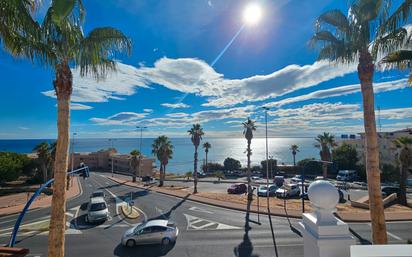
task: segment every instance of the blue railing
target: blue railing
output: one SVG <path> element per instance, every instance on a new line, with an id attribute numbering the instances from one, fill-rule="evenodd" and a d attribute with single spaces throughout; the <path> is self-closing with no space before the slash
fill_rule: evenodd
<path id="1" fill-rule="evenodd" d="M 54 178 L 48 181 L 39 188 L 32 196 L 26 204 L 18 217 L 14 226 L 8 246 L 12 248 L 15 244 L 16 239 L 19 228 L 24 217 L 33 201 L 37 198 L 44 189 L 54 182 Z M 82 171 L 86 174 L 83 174 L 88 177 L 89 173 L 89 169 L 88 166 L 85 166 L 67 173 L 69 175 Z"/>

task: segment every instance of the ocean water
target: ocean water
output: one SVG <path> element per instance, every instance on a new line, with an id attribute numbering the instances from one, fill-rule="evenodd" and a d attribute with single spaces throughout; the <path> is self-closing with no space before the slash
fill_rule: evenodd
<path id="1" fill-rule="evenodd" d="M 268 138 L 269 155 L 278 160 L 278 164 L 284 163 L 289 164 L 293 164 L 293 157 L 289 149 L 292 144 L 299 145 L 299 151 L 296 157 L 297 161 L 301 159 L 314 157 L 318 159 L 319 150 L 313 146 L 315 142 L 313 138 Z M 202 143 L 208 141 L 212 146 L 209 151 L 208 158 L 209 162 L 214 162 L 223 163 L 224 159 L 228 157 L 234 158 L 240 161 L 243 167 L 247 165 L 247 157 L 245 152 L 247 145 L 246 139 L 242 138 L 205 138 Z M 194 147 L 189 138 L 172 138 L 171 140 L 174 147 L 173 157 L 167 166 L 167 172 L 184 173 L 188 171 L 193 171 L 193 163 Z M 55 140 L 30 139 L 25 140 L 0 140 L 0 151 L 9 151 L 21 153 L 30 153 L 37 144 L 44 141 L 52 142 Z M 90 152 L 110 148 L 111 142 L 107 139 L 75 139 L 73 146 L 74 152 Z M 252 141 L 252 155 L 251 157 L 252 165 L 260 165 L 260 162 L 265 159 L 265 138 L 254 138 Z M 120 138 L 113 140 L 113 145 L 119 153 L 128 153 L 134 149 L 139 149 L 140 139 L 132 139 Z M 154 138 L 144 138 L 142 141 L 142 151 L 145 156 L 153 157 L 151 150 L 151 146 L 153 142 Z M 205 156 L 203 149 L 199 146 L 199 168 Z"/>

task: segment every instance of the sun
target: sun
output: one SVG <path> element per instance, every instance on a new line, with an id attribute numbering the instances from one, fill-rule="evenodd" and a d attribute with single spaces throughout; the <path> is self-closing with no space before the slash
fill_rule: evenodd
<path id="1" fill-rule="evenodd" d="M 245 23 L 246 24 L 250 25 L 254 25 L 258 23 L 261 20 L 263 13 L 261 6 L 255 3 L 250 3 L 252 4 L 247 5 L 244 10 L 243 13 L 243 19 Z"/>

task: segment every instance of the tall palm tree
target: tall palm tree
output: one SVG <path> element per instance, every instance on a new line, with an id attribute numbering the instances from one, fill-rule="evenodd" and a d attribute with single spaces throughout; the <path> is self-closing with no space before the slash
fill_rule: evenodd
<path id="1" fill-rule="evenodd" d="M 160 163 L 159 185 L 160 187 L 163 186 L 166 172 L 166 166 L 168 163 L 169 159 L 172 159 L 173 153 L 173 146 L 171 142 L 167 136 L 162 135 L 155 139 L 153 144 L 152 145 L 152 154 L 156 156 Z"/>
<path id="2" fill-rule="evenodd" d="M 191 137 L 191 140 L 195 148 L 194 155 L 194 171 L 193 175 L 194 185 L 194 189 L 193 193 L 196 194 L 198 191 L 197 192 L 198 175 L 197 171 L 198 161 L 198 148 L 203 135 L 204 135 L 203 129 L 200 124 L 193 124 L 193 126 L 191 129 L 187 131 Z"/>
<path id="3" fill-rule="evenodd" d="M 331 152 L 332 148 L 336 145 L 334 138 L 334 136 L 328 133 L 324 132 L 325 133 L 319 135 L 314 139 L 318 142 L 314 146 L 320 149 L 320 150 L 319 154 L 322 161 L 330 162 L 331 160 Z M 323 174 L 322 174 L 325 179 L 327 178 L 327 172 L 328 164 L 324 162 L 323 164 L 322 162 L 322 168 Z"/>
<path id="4" fill-rule="evenodd" d="M 295 167 L 296 165 L 296 155 L 298 151 L 299 153 L 298 145 L 294 144 L 292 145 L 291 145 L 290 149 L 292 153 L 293 157 L 293 163 Z"/>
<path id="5" fill-rule="evenodd" d="M 356 0 L 351 2 L 350 8 L 345 11 L 348 15 L 337 9 L 328 11 L 319 16 L 316 23 L 316 32 L 310 41 L 314 45 L 318 44 L 321 49 L 319 55 L 319 59 L 326 59 L 335 63 L 352 63 L 357 62 L 358 66 L 358 76 L 360 81 L 363 100 L 363 110 L 366 146 L 365 150 L 371 220 L 372 220 L 372 235 L 373 243 L 380 244 L 387 244 L 387 237 L 384 210 L 380 187 L 379 156 L 374 105 L 373 80 L 373 76 L 375 69 L 375 62 L 378 55 L 398 49 L 402 45 L 407 34 L 406 29 L 398 28 L 389 31 L 387 22 L 396 19 L 402 11 L 393 13 L 395 16 L 388 17 L 390 7 L 389 0 L 378 1 L 376 0 Z M 412 1 L 404 1 L 410 6 Z"/>
<path id="6" fill-rule="evenodd" d="M 41 172 L 42 170 L 43 183 L 46 183 L 48 180 L 48 170 L 50 163 L 51 160 L 50 147 L 48 143 L 49 142 L 43 142 L 37 145 L 36 145 L 33 151 L 37 153 L 38 159 L 38 163 L 39 161 Z"/>
<path id="7" fill-rule="evenodd" d="M 253 193 L 251 185 L 251 162 L 250 158 L 252 153 L 251 146 L 251 142 L 253 138 L 253 133 L 256 129 L 255 122 L 249 118 L 248 117 L 247 121 L 242 123 L 244 130 L 243 129 L 243 134 L 245 137 L 247 141 L 247 151 L 246 149 L 247 157 L 247 172 L 248 192 L 248 198 L 250 201 L 253 197 Z"/>
<path id="8" fill-rule="evenodd" d="M 412 149 L 409 147 L 412 146 L 412 138 L 410 137 L 400 137 L 393 141 L 394 144 L 400 149 L 398 157 L 399 162 L 400 166 L 400 176 L 399 180 L 400 190 L 399 200 L 400 204 L 407 206 L 406 189 L 406 183 L 408 175 L 410 166 L 411 168 L 412 162 Z"/>
<path id="9" fill-rule="evenodd" d="M 210 147 L 211 149 L 211 144 L 209 142 L 205 142 L 203 145 L 203 146 L 205 153 L 205 157 L 206 161 L 205 166 L 205 170 L 204 170 L 206 174 L 208 171 L 208 154 Z"/>
<path id="10" fill-rule="evenodd" d="M 133 173 L 132 181 L 135 182 L 136 182 L 137 171 L 138 167 L 139 167 L 141 154 L 139 150 L 134 150 L 130 152 L 131 157 L 130 158 L 129 163 L 130 169 Z"/>
<path id="11" fill-rule="evenodd" d="M 94 29 L 85 37 L 83 33 L 83 24 L 85 16 L 85 11 L 81 0 L 52 0 L 44 18 L 41 24 L 29 19 L 29 14 L 24 14 L 25 22 L 24 26 L 16 22 L 15 26 L 8 26 L 20 17 L 8 21 L 6 17 L 10 17 L 16 14 L 14 8 L 7 9 L 5 15 L 2 9 L 1 19 L 6 28 L 2 26 L 0 35 L 5 49 L 15 56 L 24 57 L 39 64 L 52 67 L 56 76 L 53 84 L 57 99 L 57 121 L 58 133 L 54 170 L 54 188 L 53 192 L 50 225 L 48 241 L 48 256 L 54 256 L 59 257 L 64 256 L 64 241 L 66 201 L 66 174 L 68 163 L 70 115 L 70 102 L 73 85 L 72 69 L 78 68 L 81 75 L 93 74 L 97 78 L 103 78 L 107 72 L 116 68 L 115 62 L 109 58 L 115 53 L 125 51 L 130 54 L 131 42 L 123 33 L 116 29 L 108 27 Z M 5 5 L 6 0 L 2 0 L 0 5 Z M 25 24 L 31 24 L 26 30 Z M 22 0 L 22 4 L 29 2 Z"/>

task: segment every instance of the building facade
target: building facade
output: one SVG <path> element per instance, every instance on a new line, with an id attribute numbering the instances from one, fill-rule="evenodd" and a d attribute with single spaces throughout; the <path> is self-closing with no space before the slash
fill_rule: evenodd
<path id="1" fill-rule="evenodd" d="M 73 162 L 73 169 L 79 168 L 81 163 L 83 163 L 87 166 L 93 171 L 112 171 L 112 164 L 114 172 L 128 173 L 133 174 L 134 172 L 130 166 L 130 160 L 131 156 L 128 154 L 118 154 L 116 149 L 110 149 L 106 150 L 101 150 L 96 152 L 82 153 L 75 153 L 71 154 L 69 159 L 70 163 L 70 169 Z M 155 172 L 155 159 L 149 158 L 143 156 L 140 163 L 141 173 L 137 168 L 136 173 L 139 176 L 153 176 Z"/>
<path id="2" fill-rule="evenodd" d="M 380 157 L 380 164 L 384 164 L 397 165 L 398 148 L 396 146 L 393 141 L 401 137 L 412 137 L 412 129 L 408 128 L 406 129 L 389 132 L 378 132 L 378 142 Z M 338 146 L 344 143 L 350 145 L 355 148 L 358 154 L 360 164 L 365 164 L 365 133 L 360 133 L 358 138 L 343 138 L 338 142 Z"/>

